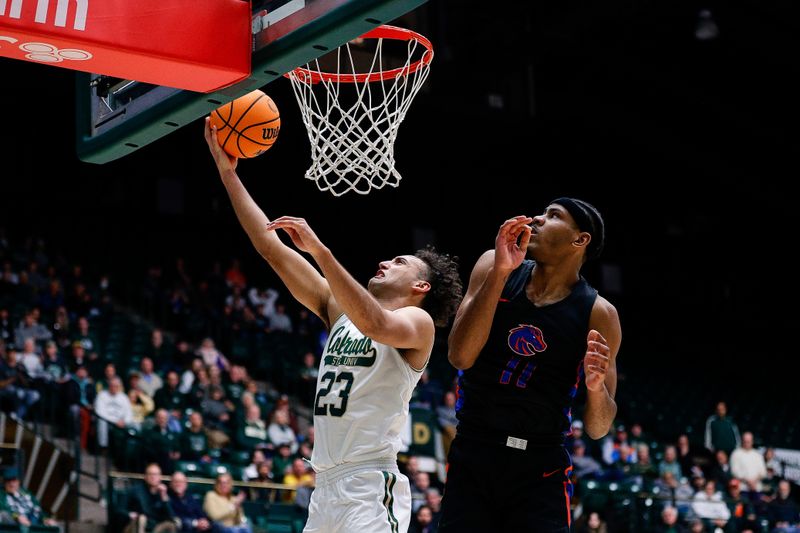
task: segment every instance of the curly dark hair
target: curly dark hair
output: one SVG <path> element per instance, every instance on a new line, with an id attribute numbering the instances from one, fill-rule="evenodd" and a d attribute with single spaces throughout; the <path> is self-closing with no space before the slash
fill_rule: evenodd
<path id="1" fill-rule="evenodd" d="M 422 302 L 422 308 L 430 314 L 436 326 L 444 327 L 455 313 L 462 298 L 463 287 L 459 274 L 457 257 L 437 252 L 432 246 L 428 246 L 415 252 L 414 256 L 425 262 L 428 267 L 428 278 L 431 288 Z"/>

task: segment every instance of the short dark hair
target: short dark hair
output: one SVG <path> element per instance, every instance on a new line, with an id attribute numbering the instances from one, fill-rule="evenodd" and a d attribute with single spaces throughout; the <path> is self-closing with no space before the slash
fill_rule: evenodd
<path id="1" fill-rule="evenodd" d="M 446 326 L 449 320 L 455 313 L 462 298 L 463 288 L 458 269 L 458 258 L 437 252 L 431 245 L 424 247 L 413 254 L 428 266 L 427 280 L 431 286 L 422 303 L 422 308 L 430 314 L 436 325 L 441 327 Z"/>
<path id="2" fill-rule="evenodd" d="M 590 242 L 585 251 L 585 260 L 597 259 L 604 247 L 605 239 L 604 221 L 602 216 L 595 206 L 585 201 L 576 198 L 560 197 L 550 202 L 550 204 L 558 204 L 565 208 L 570 214 L 578 227 L 579 231 L 588 232 L 592 237 Z"/>

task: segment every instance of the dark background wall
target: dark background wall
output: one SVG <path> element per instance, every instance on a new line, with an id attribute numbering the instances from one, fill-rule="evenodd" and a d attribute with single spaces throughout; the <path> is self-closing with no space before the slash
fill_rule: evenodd
<path id="1" fill-rule="evenodd" d="M 476 258 L 491 245 L 501 220 L 516 214 L 537 214 L 557 195 L 575 195 L 596 204 L 607 219 L 608 246 L 600 263 L 586 267 L 585 274 L 621 311 L 624 339 L 619 364 L 635 372 L 666 372 L 702 376 L 712 369 L 722 369 L 697 383 L 728 381 L 737 373 L 758 375 L 760 384 L 790 383 L 797 348 L 793 336 L 796 295 L 792 257 L 796 248 L 794 181 L 798 174 L 798 12 L 788 1 L 670 2 L 505 2 L 492 6 L 472 0 L 438 0 L 418 9 L 409 20 L 437 46 L 431 76 L 400 130 L 395 154 L 404 180 L 397 189 L 333 198 L 302 177 L 309 163 L 308 141 L 288 81 L 282 79 L 264 88 L 282 110 L 282 135 L 268 154 L 240 163 L 240 175 L 269 215 L 304 215 L 355 276 L 366 281 L 379 261 L 430 242 L 461 257 L 465 281 Z M 148 264 L 186 257 L 190 268 L 203 273 L 213 258 L 240 257 L 254 280 L 273 281 L 236 222 L 203 141 L 200 120 L 123 159 L 101 166 L 78 162 L 74 148 L 73 76 L 67 70 L 0 59 L 0 96 L 4 105 L 0 150 L 0 223 L 12 236 L 41 235 L 52 246 L 98 270 L 119 270 L 118 291 L 130 297 Z M 705 42 L 694 35 L 700 9 L 709 8 L 719 29 L 718 38 Z"/>

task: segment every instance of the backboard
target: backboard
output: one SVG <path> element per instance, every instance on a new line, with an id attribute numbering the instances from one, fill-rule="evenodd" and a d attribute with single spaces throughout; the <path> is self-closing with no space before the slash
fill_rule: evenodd
<path id="1" fill-rule="evenodd" d="M 219 106 L 273 81 L 292 69 L 326 53 L 378 26 L 397 18 L 423 4 L 427 0 L 255 0 L 252 5 L 252 67 L 250 76 L 236 84 L 211 93 L 200 93 L 95 74 L 76 73 L 77 153 L 80 160 L 100 164 L 120 158 L 208 114 Z"/>

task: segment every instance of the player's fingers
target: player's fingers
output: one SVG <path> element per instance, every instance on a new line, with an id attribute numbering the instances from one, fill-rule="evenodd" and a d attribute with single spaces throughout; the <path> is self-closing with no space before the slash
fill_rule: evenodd
<path id="1" fill-rule="evenodd" d="M 591 329 L 588 335 L 588 340 L 591 341 L 598 341 L 607 344 L 606 340 L 600 332 L 595 329 Z"/>
<path id="2" fill-rule="evenodd" d="M 608 359 L 608 356 L 610 352 L 610 348 L 605 344 L 601 342 L 595 341 L 589 341 L 587 344 L 587 352 L 595 352 L 604 356 Z"/>
<path id="3" fill-rule="evenodd" d="M 523 250 L 527 248 L 531 238 L 531 227 L 527 225 L 522 226 L 521 236 L 519 242 L 519 247 Z"/>
<path id="4" fill-rule="evenodd" d="M 593 365 L 587 365 L 586 369 L 594 373 L 604 375 L 606 374 L 606 370 L 600 367 Z"/>

